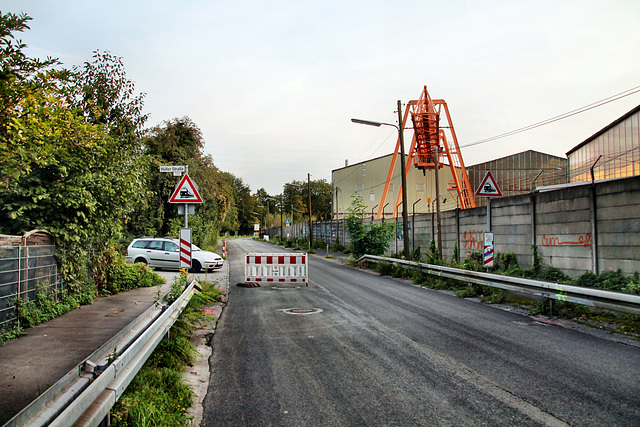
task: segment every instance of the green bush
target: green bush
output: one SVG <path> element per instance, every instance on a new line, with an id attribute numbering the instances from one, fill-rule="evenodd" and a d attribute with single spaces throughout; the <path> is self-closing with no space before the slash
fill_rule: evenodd
<path id="1" fill-rule="evenodd" d="M 312 245 L 312 249 L 321 250 L 326 250 L 327 245 L 326 244 L 323 240 L 319 239 L 314 239 Z"/>
<path id="2" fill-rule="evenodd" d="M 42 285 L 36 286 L 35 299 L 30 301 L 26 301 L 20 298 L 15 298 L 14 303 L 20 328 L 28 328 L 60 316 L 84 304 L 90 303 L 95 295 L 91 291 L 87 291 L 87 286 L 84 287 L 84 291 L 78 292 L 71 294 L 67 291 L 50 290 Z"/>
<path id="3" fill-rule="evenodd" d="M 376 270 L 380 275 L 387 276 L 391 276 L 393 272 L 394 269 L 393 264 L 385 260 L 380 260 L 376 265 L 375 271 Z"/>
<path id="4" fill-rule="evenodd" d="M 335 242 L 329 247 L 330 251 L 335 252 L 344 252 L 346 248 L 336 240 L 336 242 Z"/>
<path id="5" fill-rule="evenodd" d="M 625 291 L 627 292 L 635 290 L 637 291 L 631 293 L 638 293 L 637 290 L 640 286 L 640 280 L 638 280 L 638 272 L 632 277 L 626 277 L 619 268 L 617 271 L 610 270 L 597 275 L 587 271 L 576 279 L 576 284 L 583 286 L 590 286 L 608 290 Z"/>
<path id="6" fill-rule="evenodd" d="M 366 224 L 361 215 L 364 208 L 364 204 L 360 195 L 355 195 L 351 205 L 348 209 L 348 214 L 346 218 L 346 226 L 349 233 L 351 250 L 357 258 L 365 254 L 376 255 L 381 255 L 385 253 L 392 239 L 394 231 L 394 227 L 393 223 Z"/>

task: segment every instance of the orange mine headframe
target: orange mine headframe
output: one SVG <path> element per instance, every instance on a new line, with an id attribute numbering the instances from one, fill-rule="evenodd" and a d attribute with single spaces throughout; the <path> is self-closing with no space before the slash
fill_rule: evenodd
<path id="1" fill-rule="evenodd" d="M 448 189 L 454 193 L 461 209 L 466 209 L 476 207 L 473 191 L 470 187 L 468 175 L 462 157 L 447 105 L 444 100 L 432 100 L 425 85 L 419 100 L 408 101 L 403 117 L 403 129 L 407 126 L 409 113 L 413 124 L 414 133 L 407 157 L 405 171 L 408 177 L 411 164 L 416 168 L 422 170 L 435 169 L 437 163 L 440 168 L 449 166 L 454 179 L 453 186 Z M 376 218 L 380 219 L 383 214 L 385 204 L 400 146 L 400 139 L 398 138 Z M 398 208 L 402 199 L 402 188 L 399 189 L 392 217 L 396 218 L 398 214 Z M 438 146 L 438 155 L 436 160 L 435 151 Z"/>

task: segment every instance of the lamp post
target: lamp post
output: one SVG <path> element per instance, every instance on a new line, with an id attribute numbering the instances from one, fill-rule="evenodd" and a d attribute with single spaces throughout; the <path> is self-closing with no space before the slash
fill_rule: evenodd
<path id="1" fill-rule="evenodd" d="M 397 100 L 398 114 L 398 119 L 399 125 L 387 123 L 370 121 L 352 118 L 351 121 L 354 123 L 379 127 L 383 125 L 395 127 L 398 131 L 401 151 L 401 175 L 402 197 L 403 215 L 402 213 L 404 244 L 404 255 L 407 259 L 410 254 L 408 235 L 407 202 L 406 179 L 404 142 L 403 131 L 403 125 L 401 101 Z"/>

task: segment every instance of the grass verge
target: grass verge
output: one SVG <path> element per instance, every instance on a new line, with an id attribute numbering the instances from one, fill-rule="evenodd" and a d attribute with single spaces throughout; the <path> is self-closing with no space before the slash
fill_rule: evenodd
<path id="1" fill-rule="evenodd" d="M 194 295 L 165 338 L 160 343 L 128 387 L 124 394 L 111 410 L 111 425 L 116 426 L 187 426 L 191 418 L 186 414 L 193 401 L 193 392 L 180 376 L 184 368 L 195 360 L 197 353 L 191 341 L 191 336 L 195 328 L 217 321 L 213 316 L 203 313 L 202 307 L 210 303 L 221 300 L 222 292 L 211 283 L 202 283 L 203 291 Z M 179 296 L 186 283 L 186 276 L 182 275 L 175 280 L 169 297 Z"/>

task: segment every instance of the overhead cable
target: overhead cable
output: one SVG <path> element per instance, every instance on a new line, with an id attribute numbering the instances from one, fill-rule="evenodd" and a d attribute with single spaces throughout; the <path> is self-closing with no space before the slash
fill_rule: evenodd
<path id="1" fill-rule="evenodd" d="M 466 144 L 461 144 L 460 147 L 468 147 L 482 144 L 523 132 L 539 127 L 564 119 L 601 106 L 633 94 L 640 92 L 640 86 L 636 86 L 636 87 L 626 90 L 617 94 L 593 103 L 554 117 L 526 126 L 512 131 Z"/>

